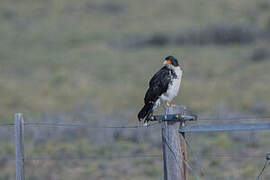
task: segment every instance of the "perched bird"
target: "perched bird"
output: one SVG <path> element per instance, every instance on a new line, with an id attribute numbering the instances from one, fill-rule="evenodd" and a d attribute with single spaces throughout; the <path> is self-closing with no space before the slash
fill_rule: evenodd
<path id="1" fill-rule="evenodd" d="M 177 96 L 180 87 L 182 75 L 182 71 L 179 64 L 177 59 L 176 58 L 172 56 L 168 56 L 163 63 L 164 66 L 153 76 L 149 83 L 149 87 L 145 95 L 144 101 L 145 105 L 144 106 L 138 114 L 138 118 L 140 122 L 141 121 L 144 120 L 144 124 L 147 125 L 150 117 L 151 117 L 153 113 L 161 104 L 165 103 L 166 106 L 171 106 L 170 102 L 174 99 L 173 98 Z"/>

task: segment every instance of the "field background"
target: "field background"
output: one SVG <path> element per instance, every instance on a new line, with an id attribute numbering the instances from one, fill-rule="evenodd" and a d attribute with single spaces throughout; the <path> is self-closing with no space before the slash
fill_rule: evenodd
<path id="1" fill-rule="evenodd" d="M 87 123 L 95 125 L 131 125 L 138 124 L 136 116 L 143 103 L 143 97 L 147 87 L 149 78 L 161 67 L 161 63 L 166 56 L 173 55 L 180 60 L 184 70 L 184 74 L 180 93 L 173 103 L 184 104 L 201 117 L 214 117 L 223 118 L 239 116 L 266 116 L 270 114 L 270 0 L 264 0 L 166 0 L 139 0 L 135 1 L 117 0 L 67 0 L 0 0 L 0 123 L 11 123 L 14 112 L 24 112 L 26 122 L 60 122 Z M 138 154 L 142 153 L 161 154 L 160 130 L 158 126 L 153 128 L 136 130 L 110 129 L 27 127 L 25 131 L 25 152 L 28 157 L 44 156 L 49 157 L 82 157 L 92 155 Z M 26 180 L 70 180 L 74 179 L 113 180 L 137 180 L 162 179 L 162 160 L 158 158 L 114 158 L 114 159 L 54 160 L 35 160 L 26 162 Z M 270 148 L 270 132 L 240 132 L 242 133 L 196 134 L 188 136 L 196 153 L 224 153 L 248 156 L 264 155 Z M 264 158 L 214 158 L 202 156 L 201 162 L 209 177 L 201 177 L 202 179 L 239 180 L 254 180 L 262 167 Z M 0 127 L 0 180 L 15 180 L 14 169 L 13 127 Z M 264 179 L 270 179 L 269 171 L 264 174 Z M 195 161 L 191 158 L 191 165 L 196 167 Z"/>

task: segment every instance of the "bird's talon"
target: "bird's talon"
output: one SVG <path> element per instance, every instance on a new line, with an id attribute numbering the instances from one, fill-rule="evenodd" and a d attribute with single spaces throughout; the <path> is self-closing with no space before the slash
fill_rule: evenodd
<path id="1" fill-rule="evenodd" d="M 143 126 L 146 127 L 150 126 L 149 125 L 148 122 L 145 122 Z"/>
<path id="2" fill-rule="evenodd" d="M 166 102 L 165 105 L 165 107 L 172 107 L 176 106 L 176 104 L 172 104 L 168 102 Z"/>

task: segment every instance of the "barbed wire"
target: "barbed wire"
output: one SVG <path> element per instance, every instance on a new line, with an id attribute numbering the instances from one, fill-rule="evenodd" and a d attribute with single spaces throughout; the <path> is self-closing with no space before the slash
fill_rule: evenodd
<path id="1" fill-rule="evenodd" d="M 264 171 L 269 164 L 270 164 L 269 159 L 266 158 L 264 165 L 256 179 L 257 180 L 259 180 Z"/>
<path id="2" fill-rule="evenodd" d="M 203 158 L 205 157 L 210 158 L 208 157 L 213 158 L 226 158 L 241 159 L 246 159 L 244 158 L 253 159 L 261 159 L 265 157 L 262 155 L 256 155 L 252 156 L 250 155 L 234 154 L 198 154 L 198 156 Z"/>
<path id="3" fill-rule="evenodd" d="M 98 155 L 78 156 L 65 156 L 61 157 L 45 156 L 36 156 L 32 157 L 28 155 L 27 154 L 25 160 L 69 160 L 76 159 L 80 160 L 87 159 L 105 159 L 124 158 L 137 158 L 141 157 L 150 158 L 162 158 L 162 154 L 155 154 L 147 153 L 145 154 L 140 154 L 136 155 L 132 154 L 120 155 Z M 235 154 L 213 154 L 197 153 L 197 157 L 204 157 L 223 158 L 232 158 L 234 159 L 238 157 L 242 159 L 245 158 L 257 159 L 261 159 L 265 157 L 262 155 L 257 155 L 253 156 L 249 155 L 243 156 Z M 16 160 L 14 158 L 10 157 L 0 157 L 0 159 Z"/>
<path id="4" fill-rule="evenodd" d="M 130 158 L 134 159 L 139 158 L 154 158 L 161 159 L 163 155 L 159 154 L 139 154 L 135 155 L 129 154 L 125 154 L 127 155 L 96 155 L 78 156 L 64 156 L 60 157 L 48 156 L 34 156 L 26 155 L 24 159 L 26 161 L 36 161 L 34 160 L 42 161 L 46 160 L 57 161 L 61 161 L 78 160 L 97 159 L 126 159 Z M 6 160 L 15 160 L 15 158 L 11 157 L 0 157 L 0 161 L 1 159 Z"/>
<path id="5" fill-rule="evenodd" d="M 61 123 L 39 122 L 26 122 L 23 124 L 27 127 L 45 127 L 56 128 L 60 127 L 69 128 L 80 128 L 103 129 L 135 129 L 150 128 L 157 127 L 156 125 L 160 124 L 160 122 L 151 123 L 147 126 L 139 125 L 106 125 L 96 126 L 92 124 L 88 123 Z M 132 158 L 130 159 L 137 158 L 157 158 L 161 159 L 163 155 L 159 154 L 136 154 L 138 155 L 130 154 L 122 155 L 98 155 L 76 156 L 64 156 L 60 157 L 42 156 L 26 156 L 25 161 L 46 160 L 66 161 L 71 160 L 99 159 L 125 159 Z M 195 153 L 193 152 L 189 143 L 185 138 L 186 143 L 190 150 L 192 155 L 194 158 L 196 163 L 198 163 L 201 172 L 204 177 L 206 175 L 205 171 L 202 166 L 200 161 L 197 157 L 227 158 L 240 159 L 252 158 L 261 159 L 265 156 L 261 155 L 253 155 L 233 154 L 229 154 L 217 153 L 213 154 L 201 153 Z M 213 118 L 198 118 L 197 121 L 241 121 L 266 120 L 270 120 L 270 116 L 253 117 L 249 117 L 242 117 L 220 118 L 217 117 Z M 199 178 L 196 171 L 187 163 L 189 162 L 185 160 L 180 156 L 180 160 L 184 162 L 188 169 L 197 180 Z M 180 169 L 181 169 L 180 165 L 174 151 L 173 151 L 171 147 L 168 143 L 166 137 L 165 137 L 164 141 L 166 145 L 173 154 L 176 161 Z M 256 179 L 259 180 L 262 175 L 264 171 L 270 164 L 269 160 L 266 160 L 262 169 Z M 4 123 L 0 125 L 0 127 L 14 127 L 14 123 Z M 14 158 L 2 157 L 2 159 L 15 160 Z"/>
<path id="6" fill-rule="evenodd" d="M 123 126 L 125 125 L 109 126 L 92 126 L 91 124 L 87 123 L 58 123 L 40 122 L 25 122 L 24 125 L 29 126 L 45 126 L 52 127 L 50 126 L 65 127 L 79 127 L 104 128 L 131 128 L 129 129 L 136 128 L 143 128 L 152 126 L 156 124 L 159 124 L 159 122 L 155 123 L 153 123 L 147 126 L 139 125 Z M 234 121 L 239 120 L 243 121 L 262 120 L 270 120 L 270 116 L 252 116 L 254 117 L 248 116 L 241 116 L 243 117 L 238 117 L 222 118 L 216 117 L 198 118 L 197 121 Z M 0 124 L 0 126 L 14 126 L 14 123 L 2 123 L 4 124 Z"/>
<path id="7" fill-rule="evenodd" d="M 226 155 L 222 154 L 205 154 L 202 156 L 208 156 L 209 158 L 209 155 L 213 157 L 213 155 L 216 159 L 217 157 L 220 158 L 225 158 L 223 157 L 228 158 L 228 157 L 231 158 L 235 158 L 233 159 L 242 158 L 240 159 L 247 158 L 260 158 L 260 159 L 264 157 L 262 156 L 248 156 L 240 155 L 242 156 L 237 155 L 233 154 L 235 155 L 230 154 L 232 155 L 224 154 Z M 191 146 L 186 138 L 184 138 L 185 141 L 187 145 L 190 150 L 191 154 L 192 155 L 199 166 L 201 171 L 204 174 L 202 175 L 207 175 L 204 170 L 200 160 L 197 157 L 196 153 L 192 150 Z M 270 159 L 270 153 L 267 153 L 266 158 L 265 156 L 266 160 L 262 169 L 256 179 L 257 180 L 259 180 L 264 171 L 269 164 L 270 166 L 270 162 L 268 162 Z M 207 178 L 208 180 L 208 175 Z"/>
<path id="8" fill-rule="evenodd" d="M 127 125 L 123 125 L 99 126 L 95 126 L 91 124 L 87 123 L 55 123 L 31 122 L 25 122 L 24 125 L 30 127 L 57 127 L 74 128 L 83 128 L 100 129 L 132 129 L 143 128 L 147 128 L 156 126 L 160 122 L 152 123 L 146 126 L 142 125 L 131 125 L 125 126 Z"/>
<path id="9" fill-rule="evenodd" d="M 129 158 L 133 159 L 140 158 L 156 158 L 160 159 L 162 158 L 161 154 L 139 154 L 135 155 L 129 154 L 125 154 L 127 155 L 107 155 L 103 156 L 101 155 L 97 155 L 79 156 L 74 156 L 72 157 L 68 156 L 59 157 L 41 156 L 36 156 L 30 157 L 32 156 L 26 156 L 25 160 L 27 161 L 40 160 L 57 160 L 61 161 L 76 160 L 94 159 L 129 159 Z"/>
<path id="10" fill-rule="evenodd" d="M 2 124 L 0 124 L 0 126 L 6 127 L 7 126 L 14 126 L 14 124 L 12 123 L 5 123 L 7 124 L 4 123 Z"/>
<path id="11" fill-rule="evenodd" d="M 197 154 L 195 153 L 191 147 L 191 146 L 188 141 L 187 138 L 182 138 L 184 139 L 186 144 L 190 150 L 191 154 L 194 158 L 199 167 L 200 170 L 203 176 L 206 176 L 206 179 L 209 179 L 207 174 L 206 173 L 206 172 L 203 167 L 201 161 L 197 158 Z"/>

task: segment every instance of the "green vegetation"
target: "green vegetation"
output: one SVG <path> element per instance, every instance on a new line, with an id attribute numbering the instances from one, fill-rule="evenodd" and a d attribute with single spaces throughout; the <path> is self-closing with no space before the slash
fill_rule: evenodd
<path id="1" fill-rule="evenodd" d="M 65 1 L 61 0 L 2 0 L 0 9 L 0 123 L 12 123 L 13 112 L 24 112 L 27 121 L 65 121 L 107 124 L 119 123 L 130 124 L 137 122 L 136 115 L 143 102 L 143 98 L 149 79 L 160 66 L 163 58 L 170 54 L 179 58 L 183 65 L 184 74 L 181 92 L 173 103 L 184 104 L 200 115 L 224 116 L 243 115 L 270 115 L 270 86 L 269 82 L 270 72 L 269 36 L 270 32 L 270 0 L 222 0 L 218 1 L 208 0 L 170 0 L 166 1 L 158 0 L 116 1 L 100 0 Z M 35 156 L 46 155 L 51 157 L 66 156 L 84 157 L 91 154 L 102 155 L 151 153 L 160 155 L 161 151 L 159 129 L 138 131 L 122 132 L 118 130 L 104 131 L 69 129 L 58 128 L 54 130 L 49 129 L 26 129 L 26 154 Z M 162 163 L 160 159 L 106 159 L 61 161 L 28 161 L 26 167 L 28 180 L 43 179 L 101 179 L 133 180 L 158 179 L 162 176 Z M 229 134 L 210 134 L 198 136 L 192 135 L 192 146 L 198 153 L 228 153 L 263 154 L 269 150 L 270 142 L 267 133 L 256 134 L 244 133 L 239 135 Z M 214 159 L 202 158 L 203 165 L 213 179 L 254 179 L 263 162 L 246 159 Z M 14 162 L 4 158 L 13 156 L 14 151 L 12 142 L 7 134 L 12 135 L 11 129 L 0 128 L 0 179 L 14 179 Z M 219 33 L 229 37 L 230 41 L 219 37 Z M 191 38 L 189 32 L 194 32 L 195 40 Z M 265 173 L 265 179 L 270 178 L 270 173 Z M 249 37 L 243 36 L 245 29 Z M 236 39 L 243 34 L 242 40 Z M 214 28 L 211 26 L 219 26 L 218 30 Z M 208 37 L 201 37 L 202 33 Z"/>

